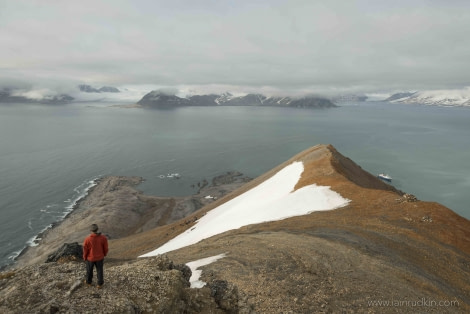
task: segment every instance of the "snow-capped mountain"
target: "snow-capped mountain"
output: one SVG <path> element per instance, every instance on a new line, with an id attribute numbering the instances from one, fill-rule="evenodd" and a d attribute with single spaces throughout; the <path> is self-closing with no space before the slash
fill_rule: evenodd
<path id="1" fill-rule="evenodd" d="M 220 105 L 225 103 L 229 101 L 235 97 L 234 95 L 229 92 L 226 92 L 218 96 L 215 100 L 216 104 Z"/>
<path id="2" fill-rule="evenodd" d="M 388 101 L 397 103 L 418 104 L 432 105 L 443 106 L 470 106 L 470 87 L 465 89 L 453 90 L 435 90 L 412 92 L 407 92 L 394 94 L 385 100 Z"/>

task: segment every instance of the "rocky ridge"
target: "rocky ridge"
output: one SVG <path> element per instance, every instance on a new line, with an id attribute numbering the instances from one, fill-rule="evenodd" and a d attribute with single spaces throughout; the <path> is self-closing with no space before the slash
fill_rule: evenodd
<path id="1" fill-rule="evenodd" d="M 142 231 L 134 228 L 128 236 L 110 239 L 110 253 L 105 262 L 105 286 L 101 289 L 85 286 L 79 282 L 84 273 L 82 263 L 60 261 L 43 264 L 44 259 L 0 273 L 0 310 L 7 313 L 24 312 L 84 312 L 83 303 L 90 307 L 89 311 L 100 310 L 111 313 L 316 313 L 413 313 L 420 312 L 443 313 L 466 313 L 470 311 L 470 222 L 440 204 L 421 201 L 381 181 L 341 154 L 333 146 L 319 145 L 300 153 L 272 170 L 209 203 L 181 219 Z M 327 186 L 352 201 L 346 206 L 335 210 L 318 212 L 273 222 L 251 225 L 227 232 L 155 258 L 138 258 L 193 226 L 198 217 L 259 184 L 293 161 L 303 161 L 305 170 L 295 189 L 311 184 Z M 202 280 L 208 284 L 202 289 L 188 288 L 186 268 L 160 265 L 183 265 L 189 262 L 222 253 L 226 256 L 213 263 L 202 267 Z M 98 189 L 95 199 L 112 203 L 111 187 Z M 113 204 L 115 210 L 101 215 L 106 217 L 130 207 L 127 196 L 120 199 L 125 205 Z M 89 214 L 103 210 L 90 202 Z M 125 186 L 130 196 L 141 197 L 133 192 L 132 186 Z M 99 194 L 108 195 L 102 199 Z M 122 189 L 117 183 L 117 191 Z"/>

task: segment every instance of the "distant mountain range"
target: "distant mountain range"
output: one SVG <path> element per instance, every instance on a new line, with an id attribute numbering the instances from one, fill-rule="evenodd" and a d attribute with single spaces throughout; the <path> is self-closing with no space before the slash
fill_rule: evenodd
<path id="1" fill-rule="evenodd" d="M 259 94 L 249 94 L 242 96 L 235 96 L 229 92 L 219 95 L 215 94 L 201 95 L 195 95 L 184 98 L 169 94 L 156 90 L 145 95 L 137 104 L 147 108 L 171 108 L 189 106 L 261 106 L 303 108 L 328 108 L 337 107 L 333 102 L 326 98 L 314 97 L 291 98 L 289 97 L 269 97 Z"/>
<path id="2" fill-rule="evenodd" d="M 432 105 L 441 106 L 470 106 L 470 89 L 466 89 L 454 90 L 434 90 L 430 91 L 408 92 L 397 93 L 392 95 L 384 100 L 395 103 L 416 104 Z"/>
<path id="3" fill-rule="evenodd" d="M 104 86 L 98 89 L 88 85 L 78 85 L 79 92 L 72 95 L 78 96 L 78 99 L 67 94 L 58 94 L 57 92 L 49 90 L 27 90 L 16 88 L 6 88 L 0 89 L 0 103 L 27 103 L 50 104 L 65 104 L 74 101 L 82 101 L 84 97 L 80 97 L 80 92 L 83 93 L 120 93 L 120 90 L 114 87 Z M 94 101 L 101 101 L 98 99 Z"/>
<path id="4" fill-rule="evenodd" d="M 304 108 L 329 108 L 344 104 L 378 100 L 394 103 L 431 105 L 440 106 L 470 106 L 470 87 L 461 89 L 445 90 L 408 91 L 393 94 L 388 97 L 383 94 L 379 95 L 351 94 L 333 95 L 327 98 L 315 96 L 293 97 L 270 97 L 255 93 L 248 94 L 241 96 L 228 92 L 221 94 L 213 94 L 193 95 L 182 97 L 160 90 L 155 90 L 146 94 L 140 90 L 119 89 L 111 86 L 94 87 L 90 85 L 82 84 L 69 89 L 66 93 L 55 90 L 35 88 L 0 87 L 0 103 L 63 104 L 74 102 L 126 102 L 133 105 L 140 98 L 137 103 L 144 108 L 169 108 L 189 106 L 266 106 Z"/>
<path id="5" fill-rule="evenodd" d="M 53 104 L 64 104 L 70 102 L 74 100 L 74 98 L 66 94 L 51 95 L 47 95 L 39 97 L 28 96 L 27 92 L 23 94 L 17 93 L 13 90 L 9 89 L 0 90 L 0 103 L 30 103 Z"/>

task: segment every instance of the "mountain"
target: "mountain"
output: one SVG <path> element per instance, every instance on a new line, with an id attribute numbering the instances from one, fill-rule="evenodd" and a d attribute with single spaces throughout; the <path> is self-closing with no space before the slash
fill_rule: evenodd
<path id="1" fill-rule="evenodd" d="M 30 92 L 26 92 L 10 89 L 4 89 L 0 91 L 0 103 L 29 103 L 52 104 L 63 104 L 68 103 L 74 100 L 74 98 L 66 94 L 46 94 L 42 95 L 38 94 L 34 94 Z"/>
<path id="2" fill-rule="evenodd" d="M 407 92 L 394 94 L 390 97 L 384 101 L 388 101 L 397 103 L 414 104 L 434 105 L 441 106 L 470 106 L 470 87 L 465 89 L 455 90 L 435 90 L 412 92 Z"/>
<path id="3" fill-rule="evenodd" d="M 260 94 L 248 94 L 244 96 L 234 97 L 232 97 L 225 102 L 219 100 L 219 105 L 232 106 L 260 106 L 264 105 L 264 101 L 266 100 L 266 97 Z"/>
<path id="4" fill-rule="evenodd" d="M 192 106 L 216 106 L 220 103 L 217 102 L 218 98 L 221 96 L 213 94 L 209 94 L 211 95 L 194 95 L 188 98 Z"/>
<path id="5" fill-rule="evenodd" d="M 229 92 L 225 92 L 217 97 L 215 101 L 218 105 L 223 104 L 229 101 L 236 96 L 234 96 L 234 95 Z"/>
<path id="6" fill-rule="evenodd" d="M 229 93 L 225 93 L 221 95 L 209 94 L 211 95 L 194 95 L 187 98 L 182 98 L 175 95 L 170 95 L 161 91 L 152 91 L 144 96 L 137 104 L 147 108 L 171 108 L 185 106 L 273 106 L 282 107 L 305 108 L 326 108 L 337 107 L 329 100 L 324 98 L 316 97 L 291 98 L 289 97 L 269 97 L 259 94 L 249 94 L 242 96 L 235 96 Z"/>
<path id="7" fill-rule="evenodd" d="M 173 108 L 187 106 L 191 106 L 191 101 L 185 98 L 181 98 L 175 95 L 168 94 L 160 91 L 152 91 L 144 96 L 138 103 L 140 105 L 144 107 L 151 108 Z"/>
<path id="8" fill-rule="evenodd" d="M 230 180 L 220 179 L 203 185 L 220 196 L 208 199 L 206 190 L 187 199 L 144 195 L 135 188 L 141 178 L 115 177 L 102 180 L 64 221 L 43 234 L 38 246 L 30 248 L 20 256 L 15 267 L 0 273 L 0 311 L 5 313 L 28 312 L 82 312 L 85 300 L 96 299 L 100 302 L 86 302 L 86 308 L 91 312 L 229 313 L 399 313 L 434 312 L 465 313 L 470 312 L 470 221 L 437 203 L 421 201 L 383 182 L 340 153 L 332 145 L 317 145 L 302 152 L 255 179 L 239 183 L 234 189 L 230 188 Z M 76 242 L 81 243 L 91 222 L 97 222 L 110 239 L 110 251 L 105 260 L 105 285 L 101 288 L 83 286 L 84 263 L 66 257 L 44 264 L 46 257 L 66 243 Z M 206 203 L 198 209 L 191 207 L 198 199 Z M 177 219 L 181 209 L 185 209 L 184 217 Z"/>
<path id="9" fill-rule="evenodd" d="M 78 87 L 81 92 L 92 93 L 119 93 L 120 91 L 120 90 L 114 87 L 104 86 L 98 89 L 95 88 L 89 85 L 79 85 Z"/>

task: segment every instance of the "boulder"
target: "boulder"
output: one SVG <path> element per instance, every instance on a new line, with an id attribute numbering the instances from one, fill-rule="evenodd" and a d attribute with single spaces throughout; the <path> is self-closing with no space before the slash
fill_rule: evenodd
<path id="1" fill-rule="evenodd" d="M 78 242 L 74 242 L 72 243 L 65 243 L 57 250 L 54 253 L 50 254 L 46 260 L 46 263 L 52 262 L 63 261 L 78 261 L 82 259 L 83 247 Z"/>

